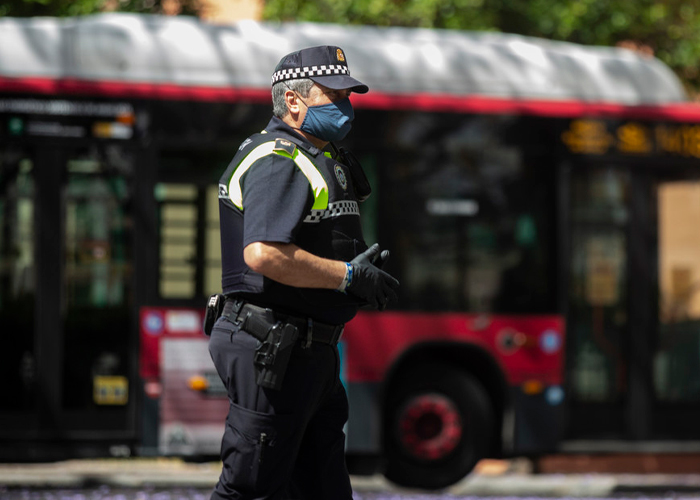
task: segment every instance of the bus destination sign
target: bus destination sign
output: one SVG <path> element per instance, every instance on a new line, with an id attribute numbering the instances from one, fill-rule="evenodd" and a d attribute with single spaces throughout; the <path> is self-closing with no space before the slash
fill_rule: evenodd
<path id="1" fill-rule="evenodd" d="M 0 100 L 0 116 L 4 122 L 0 134 L 6 134 L 13 136 L 71 138 L 86 138 L 128 140 L 137 136 L 137 114 L 132 103 L 117 102 L 74 101 L 62 99 L 6 98 Z"/>
<path id="2" fill-rule="evenodd" d="M 603 120 L 579 119 L 570 121 L 568 128 L 561 134 L 561 140 L 570 152 L 575 154 L 590 155 L 618 154 L 631 155 L 669 154 L 679 156 L 700 158 L 700 124 L 693 124 L 675 123 L 671 124 L 659 123 L 651 125 L 638 122 L 611 123 Z"/>

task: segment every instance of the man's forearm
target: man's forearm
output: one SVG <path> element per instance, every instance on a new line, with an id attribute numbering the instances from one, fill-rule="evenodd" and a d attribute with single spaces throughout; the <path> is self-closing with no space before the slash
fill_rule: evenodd
<path id="1" fill-rule="evenodd" d="M 345 262 L 318 257 L 292 244 L 256 242 L 247 246 L 244 250 L 244 258 L 247 264 L 252 270 L 281 283 L 301 288 L 313 288 L 336 289 L 342 283 L 346 270 Z"/>

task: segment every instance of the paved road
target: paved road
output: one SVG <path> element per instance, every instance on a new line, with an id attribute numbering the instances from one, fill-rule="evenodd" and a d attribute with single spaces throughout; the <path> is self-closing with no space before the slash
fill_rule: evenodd
<path id="1" fill-rule="evenodd" d="M 0 500 L 203 500 L 209 498 L 210 489 L 217 479 L 220 469 L 220 463 L 191 464 L 175 459 L 135 459 L 76 460 L 47 464 L 0 464 Z M 616 498 L 700 498 L 700 474 L 581 474 L 533 474 L 528 461 L 481 461 L 474 472 L 442 493 L 429 493 L 402 489 L 391 484 L 381 476 L 351 476 L 356 500 L 461 500 L 487 497 L 491 499 L 518 498 L 566 498 L 583 497 L 591 499 Z"/>
<path id="2" fill-rule="evenodd" d="M 6 488 L 0 487 L 0 499 L 5 500 L 208 500 L 210 493 L 209 489 L 189 488 L 116 488 L 103 485 L 85 489 L 48 489 Z M 431 493 L 397 492 L 354 492 L 354 500 L 511 500 L 550 500 L 554 498 L 578 498 L 574 496 L 485 496 L 456 495 L 448 493 Z M 670 492 L 666 492 L 658 495 L 638 494 L 626 496 L 586 497 L 586 500 L 630 500 L 661 499 L 687 500 L 700 498 L 697 494 Z"/>

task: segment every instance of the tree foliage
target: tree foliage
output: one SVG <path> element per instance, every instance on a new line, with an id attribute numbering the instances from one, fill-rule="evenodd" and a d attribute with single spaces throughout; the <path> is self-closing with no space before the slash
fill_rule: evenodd
<path id="1" fill-rule="evenodd" d="M 191 15 L 196 15 L 200 8 L 198 0 L 1 0 L 0 5 L 0 16 L 26 17 L 41 16 L 77 16 L 109 11 L 145 13 L 158 14 L 167 12 Z"/>
<path id="2" fill-rule="evenodd" d="M 267 0 L 263 15 L 267 20 L 327 22 L 346 24 L 361 24 L 475 30 L 492 30 L 593 45 L 624 46 L 655 55 L 672 67 L 686 84 L 696 91 L 700 88 L 700 73 L 698 69 L 700 58 L 700 0 L 424 0 Z"/>
<path id="3" fill-rule="evenodd" d="M 28 17 L 31 16 L 68 16 L 81 15 L 96 12 L 104 1 L 102 0 L 83 0 L 76 2 L 69 0 L 4 0 L 0 5 L 0 16 Z"/>

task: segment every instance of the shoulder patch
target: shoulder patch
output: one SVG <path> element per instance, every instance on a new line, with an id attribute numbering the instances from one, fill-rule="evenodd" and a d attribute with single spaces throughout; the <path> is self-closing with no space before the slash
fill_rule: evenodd
<path id="1" fill-rule="evenodd" d="M 274 144 L 273 151 L 287 152 L 289 155 L 293 155 L 296 149 L 296 145 L 292 142 L 288 140 L 284 139 L 276 139 Z"/>

